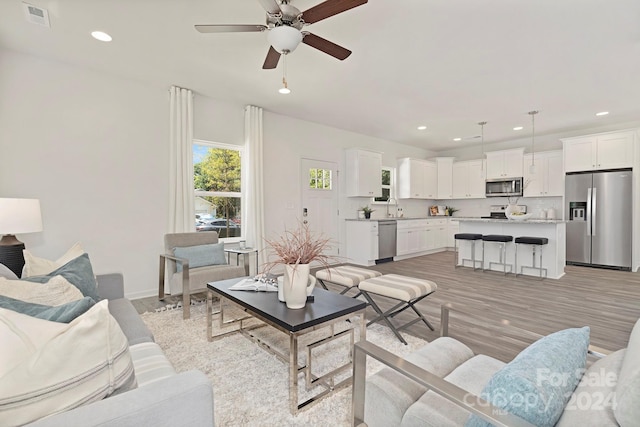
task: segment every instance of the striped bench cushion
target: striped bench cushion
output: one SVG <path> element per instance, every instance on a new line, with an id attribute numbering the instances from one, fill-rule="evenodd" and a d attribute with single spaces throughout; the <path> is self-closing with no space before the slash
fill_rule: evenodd
<path id="1" fill-rule="evenodd" d="M 337 267 L 320 270 L 315 274 L 316 278 L 325 281 L 338 284 L 350 288 L 356 286 L 358 286 L 361 281 L 383 275 L 377 271 L 361 268 L 349 266 L 340 266 Z"/>
<path id="2" fill-rule="evenodd" d="M 129 348 L 133 362 L 138 388 L 146 385 L 174 375 L 176 374 L 175 370 L 159 346 L 153 342 L 146 342 L 134 345 Z"/>
<path id="3" fill-rule="evenodd" d="M 437 284 L 431 281 L 393 274 L 388 274 L 362 281 L 358 286 L 360 290 L 396 299 L 407 302 L 424 295 L 431 293 L 437 289 Z"/>

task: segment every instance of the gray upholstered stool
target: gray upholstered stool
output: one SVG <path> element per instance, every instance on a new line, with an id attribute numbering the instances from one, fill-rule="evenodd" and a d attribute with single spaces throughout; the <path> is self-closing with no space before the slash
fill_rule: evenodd
<path id="1" fill-rule="evenodd" d="M 464 266 L 464 261 L 471 261 L 473 269 L 474 270 L 482 268 L 483 264 L 483 260 L 476 261 L 476 241 L 482 240 L 482 234 L 468 233 L 458 233 L 454 235 L 454 267 Z M 471 241 L 472 259 L 467 259 L 463 258 L 461 264 L 458 264 L 458 254 L 457 241 L 460 240 Z M 476 268 L 476 264 L 479 262 L 480 264 L 480 268 Z"/>
<path id="2" fill-rule="evenodd" d="M 401 342 L 406 345 L 408 344 L 398 331 L 420 321 L 424 322 L 427 327 L 433 331 L 433 327 L 424 316 L 414 305 L 437 290 L 437 284 L 431 281 L 394 274 L 387 274 L 360 282 L 359 289 L 371 306 L 376 312 L 378 316 L 367 323 L 367 326 L 379 320 L 383 320 Z M 409 308 L 411 308 L 417 316 L 417 318 L 398 327 L 396 327 L 389 319 Z M 383 312 L 371 295 L 383 296 L 398 301 L 400 301 L 391 308 Z"/>
<path id="3" fill-rule="evenodd" d="M 507 266 L 509 266 L 509 272 L 513 272 L 513 264 L 506 264 L 506 253 L 507 243 L 513 241 L 513 237 L 510 235 L 482 235 L 483 247 L 483 262 L 485 258 L 485 243 L 488 242 L 493 243 L 497 243 L 501 245 L 500 250 L 500 255 L 499 262 L 489 262 L 489 271 L 493 264 L 499 265 L 503 265 L 504 274 L 507 275 Z M 483 272 L 486 271 L 484 267 L 484 261 L 483 264 Z"/>
<path id="4" fill-rule="evenodd" d="M 517 237 L 514 242 L 516 247 L 515 252 L 515 261 L 516 277 L 518 274 L 518 246 L 522 244 L 532 246 L 532 266 L 527 266 L 525 265 L 521 266 L 520 274 L 522 274 L 522 269 L 527 268 L 534 269 L 539 271 L 540 280 L 541 280 L 547 277 L 547 269 L 542 267 L 542 250 L 544 245 L 548 244 L 548 238 L 540 237 L 531 237 L 524 236 L 520 237 Z M 539 246 L 539 267 L 536 266 L 536 250 Z M 544 271 L 544 277 L 542 276 Z"/>
<path id="5" fill-rule="evenodd" d="M 319 285 L 328 290 L 326 283 L 332 283 L 345 287 L 339 294 L 345 294 L 353 288 L 358 289 L 358 285 L 362 281 L 383 275 L 380 272 L 363 268 L 348 266 L 337 266 L 339 267 L 328 268 L 317 271 L 315 275 Z M 361 295 L 360 290 L 352 297 L 355 298 Z"/>

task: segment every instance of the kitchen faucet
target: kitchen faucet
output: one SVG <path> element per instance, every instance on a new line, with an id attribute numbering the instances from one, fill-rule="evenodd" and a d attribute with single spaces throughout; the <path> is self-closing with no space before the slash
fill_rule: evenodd
<path id="1" fill-rule="evenodd" d="M 386 217 L 394 217 L 397 215 L 393 214 L 393 215 L 389 213 L 389 207 L 391 200 L 393 200 L 395 201 L 396 211 L 397 209 L 397 199 L 393 198 L 389 196 L 386 206 Z"/>

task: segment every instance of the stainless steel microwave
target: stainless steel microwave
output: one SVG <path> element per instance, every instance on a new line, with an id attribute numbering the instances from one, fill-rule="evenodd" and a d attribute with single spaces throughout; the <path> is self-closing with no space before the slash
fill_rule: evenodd
<path id="1" fill-rule="evenodd" d="M 516 178 L 505 178 L 486 180 L 486 192 L 485 190 L 486 197 L 498 197 L 521 196 L 523 195 L 523 177 L 518 177 Z"/>

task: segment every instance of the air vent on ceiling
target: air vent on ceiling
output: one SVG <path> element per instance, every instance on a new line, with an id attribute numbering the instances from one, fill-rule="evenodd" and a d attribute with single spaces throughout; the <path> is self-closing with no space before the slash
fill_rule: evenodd
<path id="1" fill-rule="evenodd" d="M 44 26 L 46 27 L 50 27 L 48 12 L 47 10 L 27 3 L 23 2 L 23 6 L 25 13 L 26 18 L 28 22 Z"/>

